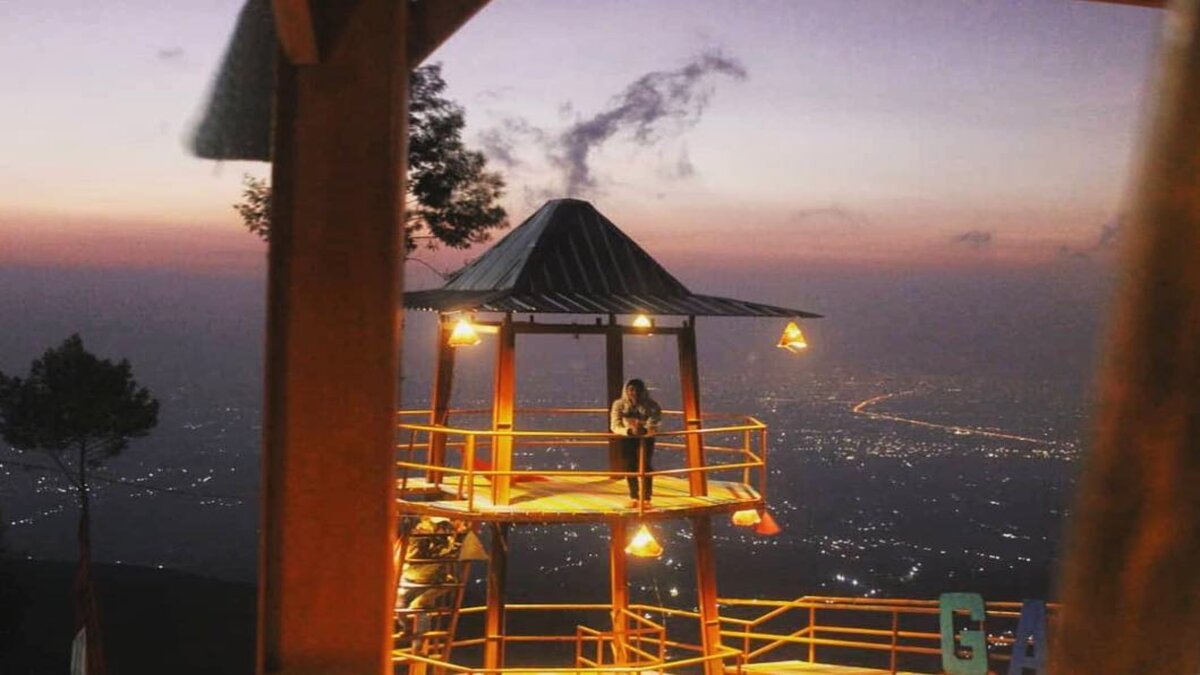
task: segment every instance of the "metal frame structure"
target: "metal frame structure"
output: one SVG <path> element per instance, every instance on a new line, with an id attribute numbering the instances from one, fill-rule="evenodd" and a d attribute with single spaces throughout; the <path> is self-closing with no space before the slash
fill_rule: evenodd
<path id="1" fill-rule="evenodd" d="M 409 432 L 424 431 L 429 434 L 427 465 L 398 461 L 401 469 L 423 470 L 430 483 L 437 484 L 446 476 L 457 475 L 469 488 L 467 512 L 473 511 L 476 472 L 487 476 L 491 485 L 491 502 L 500 507 L 510 505 L 513 479 L 528 473 L 513 469 L 513 453 L 516 439 L 537 436 L 562 437 L 562 432 L 519 432 L 513 428 L 516 410 L 516 353 L 517 335 L 605 335 L 607 402 L 619 398 L 623 384 L 623 340 L 626 335 L 646 335 L 650 330 L 619 323 L 615 314 L 591 324 L 514 321 L 511 312 L 498 321 L 480 321 L 478 325 L 497 335 L 494 374 L 491 429 L 487 432 L 448 428 L 455 358 L 448 337 L 453 324 L 449 315 L 440 315 L 436 363 L 432 387 L 429 426 L 407 425 Z M 676 336 L 682 393 L 682 438 L 686 456 L 684 473 L 692 497 L 707 497 L 708 486 L 695 334 L 694 315 L 676 326 L 653 326 L 653 334 Z M 729 511 L 730 506 L 698 505 L 689 511 L 694 545 L 698 603 L 702 620 L 702 654 L 707 657 L 723 653 L 716 601 L 717 588 L 711 519 L 713 513 Z M 514 517 L 497 512 L 491 514 L 493 539 L 487 586 L 487 639 L 483 665 L 486 670 L 503 668 L 504 615 L 506 602 L 507 528 Z M 612 601 L 612 630 L 619 635 L 626 634 L 628 593 L 624 555 L 626 522 L 646 516 L 644 503 L 636 511 L 613 514 L 579 513 L 572 520 L 610 521 L 610 589 Z M 609 470 L 598 474 L 624 477 L 610 443 L 616 439 L 609 433 L 575 432 L 571 435 L 610 445 Z M 461 468 L 447 466 L 447 434 L 458 433 L 465 435 Z M 492 469 L 480 473 L 473 468 L 478 436 L 490 438 Z M 765 427 L 755 422 L 718 430 L 742 432 L 758 431 L 765 451 Z M 400 500 L 400 514 L 420 513 L 420 507 Z M 704 667 L 710 675 L 718 673 L 722 668 L 718 660 L 709 660 Z M 761 497 L 755 493 L 744 505 L 732 504 L 741 508 L 761 506 Z M 764 466 L 762 458 L 732 468 L 750 469 Z M 401 490 L 407 489 L 406 473 L 401 478 Z M 648 475 L 644 467 L 639 467 L 638 476 Z M 607 419 L 607 409 L 595 410 Z M 765 468 L 760 483 L 765 488 Z"/>

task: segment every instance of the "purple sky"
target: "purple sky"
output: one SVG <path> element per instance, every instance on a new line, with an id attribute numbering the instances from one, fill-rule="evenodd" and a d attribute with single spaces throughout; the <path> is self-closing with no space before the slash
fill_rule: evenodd
<path id="1" fill-rule="evenodd" d="M 1159 11 L 1084 2 L 1037 1 L 896 3 L 837 0 L 797 2 L 566 2 L 495 0 L 430 59 L 442 62 L 450 93 L 468 110 L 468 141 L 487 148 L 510 182 L 507 204 L 515 225 L 547 197 L 569 193 L 587 198 L 657 256 L 918 264 L 1033 263 L 1099 247 L 1102 229 L 1119 215 L 1161 15 Z M 1 4 L 0 85 L 8 103 L 0 109 L 0 264 L 186 265 L 220 273 L 258 268 L 262 245 L 242 232 L 232 209 L 243 173 L 267 174 L 266 164 L 214 163 L 190 158 L 183 147 L 227 38 L 241 0 L 198 3 L 51 1 Z M 676 94 L 662 107 L 647 106 L 646 92 Z"/>

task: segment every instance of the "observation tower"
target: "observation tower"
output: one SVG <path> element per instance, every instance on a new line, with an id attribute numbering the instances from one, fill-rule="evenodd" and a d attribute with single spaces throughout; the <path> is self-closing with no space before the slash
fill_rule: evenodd
<path id="1" fill-rule="evenodd" d="M 599 625 L 578 626 L 576 662 L 545 666 L 661 670 L 669 641 L 661 624 L 630 608 L 626 571 L 626 555 L 655 556 L 661 552 L 647 525 L 670 520 L 690 529 L 694 550 L 700 643 L 682 665 L 717 674 L 738 661 L 740 651 L 722 646 L 711 519 L 723 515 L 767 531 L 775 526 L 766 505 L 767 426 L 754 417 L 706 412 L 702 409 L 695 326 L 698 316 L 766 317 L 790 321 L 779 346 L 798 352 L 806 346 L 795 321 L 819 316 L 796 309 L 693 293 L 588 202 L 562 198 L 547 203 L 439 289 L 406 293 L 405 308 L 438 312 L 437 358 L 429 409 L 400 411 L 397 468 L 400 526 L 398 537 L 397 655 L 410 659 L 412 672 L 453 662 L 471 646 L 482 654 L 465 662 L 488 669 L 504 669 L 506 645 L 516 638 L 506 633 L 508 539 L 519 535 L 512 523 L 604 523 L 609 531 L 608 576 L 611 600 Z M 623 347 L 625 337 L 652 335 L 676 339 L 682 410 L 666 410 L 656 438 L 656 470 L 640 460 L 637 473 L 620 468 L 617 436 L 608 431 L 608 404 L 620 397 L 625 379 Z M 604 336 L 606 391 L 595 391 L 596 408 L 516 408 L 516 342 L 520 335 Z M 479 344 L 496 350 L 490 410 L 453 410 L 450 405 L 456 349 Z M 472 639 L 459 634 L 461 606 L 472 561 L 486 566 L 487 590 L 483 634 Z M 654 480 L 654 504 L 630 505 L 626 492 L 627 477 Z M 570 449 L 573 469 L 549 467 L 537 454 L 551 446 Z M 554 420 L 552 430 L 520 428 L 522 414 Z M 553 321 L 553 315 L 574 315 L 574 322 Z"/>

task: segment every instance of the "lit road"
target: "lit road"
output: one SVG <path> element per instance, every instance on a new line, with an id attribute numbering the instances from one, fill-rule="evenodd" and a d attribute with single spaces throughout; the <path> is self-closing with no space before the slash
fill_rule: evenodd
<path id="1" fill-rule="evenodd" d="M 960 435 L 972 435 L 1039 444 L 1047 444 L 1047 440 L 976 428 L 936 423 L 884 413 L 873 412 L 867 409 L 882 401 L 900 396 L 916 393 L 916 389 L 880 395 L 862 401 L 853 406 L 852 413 L 874 419 L 886 420 L 923 427 L 943 430 Z"/>

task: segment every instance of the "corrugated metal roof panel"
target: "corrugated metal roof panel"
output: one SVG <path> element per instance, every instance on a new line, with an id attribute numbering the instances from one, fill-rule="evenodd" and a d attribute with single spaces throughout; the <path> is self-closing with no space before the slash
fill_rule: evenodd
<path id="1" fill-rule="evenodd" d="M 672 297 L 634 298 L 576 293 L 490 293 L 433 290 L 405 293 L 405 306 L 410 309 L 437 311 L 441 312 L 464 311 L 583 314 L 626 314 L 643 313 L 657 315 L 738 316 L 819 318 L 819 315 L 797 309 L 711 296 L 692 294 Z"/>
<path id="2" fill-rule="evenodd" d="M 406 293 L 404 302 L 408 308 L 447 312 L 472 310 L 502 312 L 596 314 L 623 314 L 640 313 L 667 315 L 817 317 L 799 310 L 724 298 L 694 294 L 588 202 L 573 199 L 551 200 L 476 260 L 457 273 L 440 289 Z"/>

